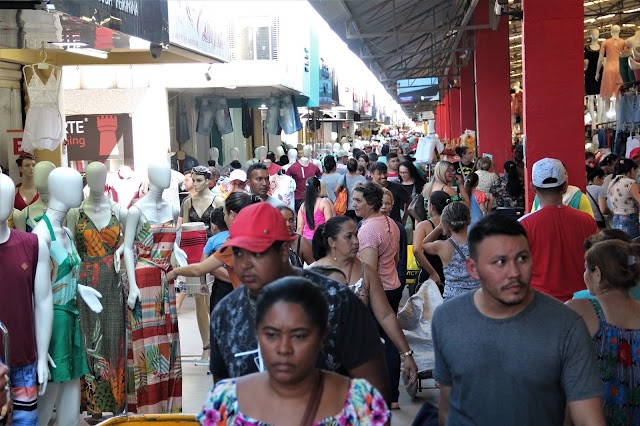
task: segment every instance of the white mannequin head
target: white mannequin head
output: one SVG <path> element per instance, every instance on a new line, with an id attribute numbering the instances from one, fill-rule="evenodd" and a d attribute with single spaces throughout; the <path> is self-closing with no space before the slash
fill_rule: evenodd
<path id="1" fill-rule="evenodd" d="M 621 28 L 619 25 L 613 25 L 611 29 L 611 34 L 613 38 L 618 38 L 620 34 Z"/>
<path id="2" fill-rule="evenodd" d="M 216 162 L 216 166 L 219 162 L 219 152 L 218 148 L 214 147 L 213 147 L 209 149 L 209 156 L 210 160 L 212 160 Z"/>
<path id="3" fill-rule="evenodd" d="M 342 150 L 340 143 L 337 143 L 337 142 L 333 144 L 332 149 L 332 150 L 334 154 L 338 152 L 341 148 Z"/>
<path id="4" fill-rule="evenodd" d="M 107 174 L 107 170 L 104 164 L 100 162 L 92 162 L 87 166 L 86 171 L 86 176 L 87 184 L 89 188 L 91 193 L 100 194 L 104 193 L 104 189 L 106 182 Z"/>
<path id="5" fill-rule="evenodd" d="M 333 145 L 330 143 L 325 143 L 324 146 L 326 150 L 331 151 L 333 150 Z"/>
<path id="6" fill-rule="evenodd" d="M 345 142 L 342 145 L 342 149 L 350 153 L 352 150 L 351 144 L 347 142 Z M 346 141 L 346 137 L 345 140 Z"/>
<path id="7" fill-rule="evenodd" d="M 590 30 L 589 29 L 589 34 L 591 42 L 593 43 L 597 42 L 599 37 L 600 33 L 599 29 L 595 28 Z"/>
<path id="8" fill-rule="evenodd" d="M 0 173 L 0 223 L 6 223 L 10 216 L 13 211 L 15 192 L 14 182 L 7 175 Z"/>
<path id="9" fill-rule="evenodd" d="M 229 152 L 230 152 L 230 155 L 231 161 L 239 160 L 239 149 L 236 147 L 232 147 Z"/>
<path id="10" fill-rule="evenodd" d="M 83 182 L 82 177 L 79 172 L 68 167 L 58 167 L 49 174 L 48 181 L 48 187 L 50 195 L 49 208 L 55 210 L 66 213 L 69 209 L 79 207 L 83 198 Z"/>
<path id="11" fill-rule="evenodd" d="M 170 186 L 171 178 L 171 169 L 169 163 L 155 163 L 148 166 L 148 176 L 150 184 L 149 191 L 158 192 L 162 192 Z"/>
<path id="12" fill-rule="evenodd" d="M 48 193 L 48 176 L 56 167 L 52 162 L 46 161 L 41 161 L 36 164 L 34 168 L 34 184 L 36 188 L 40 194 Z"/>
<path id="13" fill-rule="evenodd" d="M 517 92 L 521 91 L 521 83 L 518 81 L 517 81 L 513 83 L 512 88 Z"/>
<path id="14" fill-rule="evenodd" d="M 303 155 L 304 157 L 311 158 L 312 154 L 312 147 L 309 145 L 304 145 L 303 148 Z"/>
<path id="15" fill-rule="evenodd" d="M 289 161 L 290 164 L 292 164 L 296 162 L 298 158 L 298 152 L 296 149 L 292 148 L 288 150 L 287 154 Z"/>
<path id="16" fill-rule="evenodd" d="M 259 147 L 256 147 L 254 150 L 254 158 L 258 160 L 259 162 Z"/>
<path id="17" fill-rule="evenodd" d="M 260 163 L 265 161 L 268 151 L 266 147 L 265 146 L 261 146 L 256 149 L 256 157 Z"/>
<path id="18" fill-rule="evenodd" d="M 278 157 L 277 159 L 285 155 L 284 150 L 281 145 L 276 148 L 276 152 Z"/>

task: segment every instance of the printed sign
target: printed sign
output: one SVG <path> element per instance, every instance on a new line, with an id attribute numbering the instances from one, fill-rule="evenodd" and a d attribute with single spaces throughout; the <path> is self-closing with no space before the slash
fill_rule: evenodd
<path id="1" fill-rule="evenodd" d="M 109 159 L 123 159 L 130 164 L 133 158 L 132 118 L 127 114 L 115 114 L 111 115 L 79 115 L 66 117 L 67 129 L 67 136 L 66 143 L 69 161 L 103 161 Z"/>

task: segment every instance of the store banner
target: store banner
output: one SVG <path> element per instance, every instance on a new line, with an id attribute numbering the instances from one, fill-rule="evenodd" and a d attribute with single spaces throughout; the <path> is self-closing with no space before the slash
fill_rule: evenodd
<path id="1" fill-rule="evenodd" d="M 54 6 L 55 10 L 80 19 L 83 23 L 92 23 L 155 43 L 169 44 L 168 0 L 51 0 L 50 3 Z"/>
<path id="2" fill-rule="evenodd" d="M 220 12 L 220 6 L 212 1 L 168 1 L 169 29 L 169 39 L 171 43 L 224 62 L 230 62 L 229 18 Z"/>
<path id="3" fill-rule="evenodd" d="M 133 148 L 132 119 L 129 114 L 114 114 L 112 115 L 78 115 L 66 117 L 67 127 L 67 137 L 66 144 L 69 161 L 104 161 L 108 159 L 123 159 L 127 164 L 131 164 L 133 159 Z"/>

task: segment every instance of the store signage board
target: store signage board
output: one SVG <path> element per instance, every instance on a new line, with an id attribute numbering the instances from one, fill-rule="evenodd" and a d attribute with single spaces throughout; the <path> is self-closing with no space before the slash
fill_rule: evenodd
<path id="1" fill-rule="evenodd" d="M 229 18 L 220 12 L 220 6 L 212 1 L 168 1 L 169 29 L 169 39 L 171 43 L 221 61 L 230 62 Z"/>
<path id="2" fill-rule="evenodd" d="M 75 115 L 66 117 L 67 129 L 67 135 L 66 144 L 69 161 L 104 161 L 110 159 L 123 159 L 127 164 L 131 164 L 133 160 L 133 146 L 132 119 L 129 114 L 112 114 L 110 115 Z"/>
<path id="3" fill-rule="evenodd" d="M 423 101 L 435 101 L 439 100 L 439 80 L 435 77 L 425 78 L 405 79 L 397 81 L 397 87 L 398 103 L 409 103 Z"/>
<path id="4" fill-rule="evenodd" d="M 133 36 L 155 43 L 169 44 L 168 4 L 168 0 L 51 0 L 55 10 L 80 19 L 84 23 L 93 23 L 128 35 Z"/>

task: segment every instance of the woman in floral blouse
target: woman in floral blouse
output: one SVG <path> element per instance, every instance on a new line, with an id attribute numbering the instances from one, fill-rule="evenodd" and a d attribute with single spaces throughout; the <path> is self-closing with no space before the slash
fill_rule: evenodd
<path id="1" fill-rule="evenodd" d="M 640 301 L 635 300 L 630 293 L 640 278 L 640 249 L 638 245 L 620 240 L 607 240 L 595 244 L 585 253 L 585 268 L 584 279 L 592 299 L 573 299 L 566 304 L 581 314 L 589 330 L 597 357 L 603 382 L 603 391 L 602 396 L 607 425 L 637 425 L 640 421 L 640 323 Z"/>
<path id="2" fill-rule="evenodd" d="M 496 206 L 498 207 L 511 208 L 524 208 L 524 193 L 525 195 L 524 184 L 518 174 L 517 166 L 515 162 L 511 161 L 504 162 L 504 176 L 502 176 L 493 183 L 490 190 L 491 195 L 494 197 Z"/>
<path id="3" fill-rule="evenodd" d="M 388 425 L 390 414 L 382 395 L 364 379 L 351 379 L 316 367 L 324 339 L 327 334 L 328 308 L 322 292 L 305 278 L 287 277 L 278 280 L 263 289 L 256 303 L 256 326 L 261 356 L 256 356 L 255 360 L 262 372 L 218 382 L 208 396 L 202 411 L 197 418 L 201 425 L 208 426 L 237 425 L 285 425 L 290 424 L 310 426 L 341 425 Z"/>

